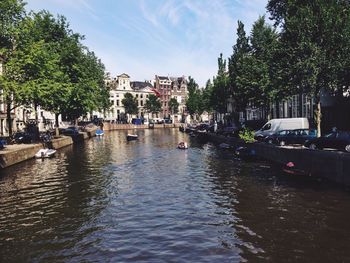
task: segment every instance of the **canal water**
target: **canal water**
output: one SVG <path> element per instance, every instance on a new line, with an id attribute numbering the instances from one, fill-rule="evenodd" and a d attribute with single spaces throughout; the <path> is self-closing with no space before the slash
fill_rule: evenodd
<path id="1" fill-rule="evenodd" d="M 94 138 L 84 143 L 59 150 L 56 158 L 44 160 L 30 160 L 1 171 L 0 180 L 0 262 L 350 262 L 350 193 L 345 189 L 314 179 L 282 175 L 279 169 L 263 162 L 247 163 L 233 158 L 232 152 L 218 149 L 215 145 L 201 143 L 174 129 L 137 130 L 139 141 L 126 142 L 126 131 L 107 132 L 104 138 Z M 182 140 L 188 140 L 191 147 L 187 150 L 178 150 L 175 145 Z"/>

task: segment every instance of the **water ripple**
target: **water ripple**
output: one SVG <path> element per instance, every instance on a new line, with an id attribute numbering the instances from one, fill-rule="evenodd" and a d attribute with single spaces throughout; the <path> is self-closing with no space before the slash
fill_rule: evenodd
<path id="1" fill-rule="evenodd" d="M 174 130 L 138 130 L 139 141 L 126 142 L 126 134 L 131 131 L 110 132 L 103 138 L 94 138 L 82 144 L 60 150 L 56 158 L 42 161 L 33 160 L 2 170 L 0 181 L 0 262 L 40 261 L 77 262 L 87 261 L 103 262 L 280 262 L 282 257 L 293 261 L 342 262 L 349 257 L 350 239 L 346 234 L 349 227 L 350 198 L 347 193 L 313 182 L 282 176 L 268 164 L 246 163 L 234 159 L 232 152 L 219 150 L 214 144 L 201 144 Z M 178 141 L 189 140 L 190 147 L 187 151 L 177 150 Z M 327 246 L 333 243 L 333 249 L 326 252 L 324 257 L 319 256 L 319 249 Z"/>

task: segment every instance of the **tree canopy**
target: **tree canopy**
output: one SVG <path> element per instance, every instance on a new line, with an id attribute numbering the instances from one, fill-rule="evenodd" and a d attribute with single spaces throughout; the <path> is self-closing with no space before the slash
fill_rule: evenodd
<path id="1" fill-rule="evenodd" d="M 160 112 L 161 108 L 161 103 L 159 98 L 153 94 L 150 94 L 147 99 L 145 104 L 144 107 L 147 111 L 148 112 L 153 113 L 151 114 L 155 114 L 159 112 Z"/>
<path id="2" fill-rule="evenodd" d="M 124 98 L 122 100 L 123 105 L 124 105 L 126 115 L 127 114 L 137 114 L 138 112 L 138 106 L 137 99 L 130 93 L 128 92 L 124 94 Z"/>
<path id="3" fill-rule="evenodd" d="M 37 106 L 56 114 L 56 126 L 58 115 L 62 114 L 73 120 L 95 110 L 105 110 L 110 107 L 109 96 L 109 91 L 104 82 L 105 68 L 97 56 L 80 42 L 84 38 L 71 30 L 65 17 L 59 15 L 55 17 L 47 11 L 33 12 L 26 14 L 24 10 L 24 3 L 20 0 L 5 0 L 0 2 L 0 26 L 1 30 L 0 41 L 0 56 L 3 61 L 4 72 L 0 80 L 0 87 L 8 104 L 7 111 L 10 111 L 18 105 L 31 106 L 36 110 Z"/>

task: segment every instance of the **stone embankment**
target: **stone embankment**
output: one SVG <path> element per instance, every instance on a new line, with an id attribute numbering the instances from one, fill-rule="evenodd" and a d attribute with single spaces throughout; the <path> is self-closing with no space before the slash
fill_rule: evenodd
<path id="1" fill-rule="evenodd" d="M 115 130 L 119 130 L 138 129 L 148 129 L 149 127 L 149 125 L 142 125 L 124 124 L 106 123 L 104 123 L 103 130 L 108 131 Z M 176 124 L 155 124 L 154 123 L 153 128 L 177 128 L 181 125 L 178 123 L 174 123 Z"/>
<path id="2" fill-rule="evenodd" d="M 35 153 L 36 153 L 43 147 L 41 143 L 35 144 L 20 144 L 8 145 L 2 150 L 0 150 L 0 168 L 5 168 L 23 161 L 34 158 Z M 52 148 L 57 149 L 76 143 L 81 142 L 87 139 L 94 137 L 97 130 L 93 129 L 85 132 L 80 132 L 79 135 L 71 137 L 67 136 L 63 136 L 52 140 Z M 148 129 L 150 126 L 146 125 L 118 124 L 105 123 L 103 129 L 106 131 L 118 130 L 141 129 Z M 180 126 L 177 124 L 155 124 L 153 128 L 174 128 Z"/>
<path id="3" fill-rule="evenodd" d="M 289 162 L 293 162 L 298 168 L 304 170 L 310 175 L 329 179 L 331 181 L 345 185 L 350 185 L 350 153 L 326 150 L 312 150 L 301 147 L 281 147 L 264 143 L 249 143 L 245 144 L 242 140 L 209 133 L 205 135 L 208 140 L 216 143 L 220 143 L 224 142 L 229 144 L 234 147 L 245 146 L 255 150 L 256 154 L 263 159 L 283 165 Z"/>
<path id="4" fill-rule="evenodd" d="M 7 145 L 4 149 L 0 150 L 0 167 L 3 168 L 13 165 L 26 160 L 34 158 L 34 156 L 43 146 L 40 142 L 35 144 L 21 144 Z M 73 144 L 72 138 L 67 136 L 61 136 L 63 137 L 52 139 L 52 148 L 57 149 Z"/>

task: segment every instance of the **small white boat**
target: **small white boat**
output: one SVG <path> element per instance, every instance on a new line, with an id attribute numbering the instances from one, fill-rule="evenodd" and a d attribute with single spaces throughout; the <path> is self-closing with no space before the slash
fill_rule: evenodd
<path id="1" fill-rule="evenodd" d="M 56 151 L 57 150 L 53 149 L 43 148 L 45 149 L 41 149 L 35 154 L 35 158 L 49 158 L 53 156 L 56 152 Z"/>
<path id="2" fill-rule="evenodd" d="M 178 148 L 181 149 L 188 149 L 188 146 L 186 142 L 181 142 L 178 144 Z"/>
<path id="3" fill-rule="evenodd" d="M 103 136 L 104 135 L 104 131 L 100 129 L 99 129 L 97 130 L 96 131 L 96 136 Z"/>
<path id="4" fill-rule="evenodd" d="M 127 134 L 127 139 L 128 141 L 137 140 L 138 139 L 138 135 L 134 134 Z"/>

